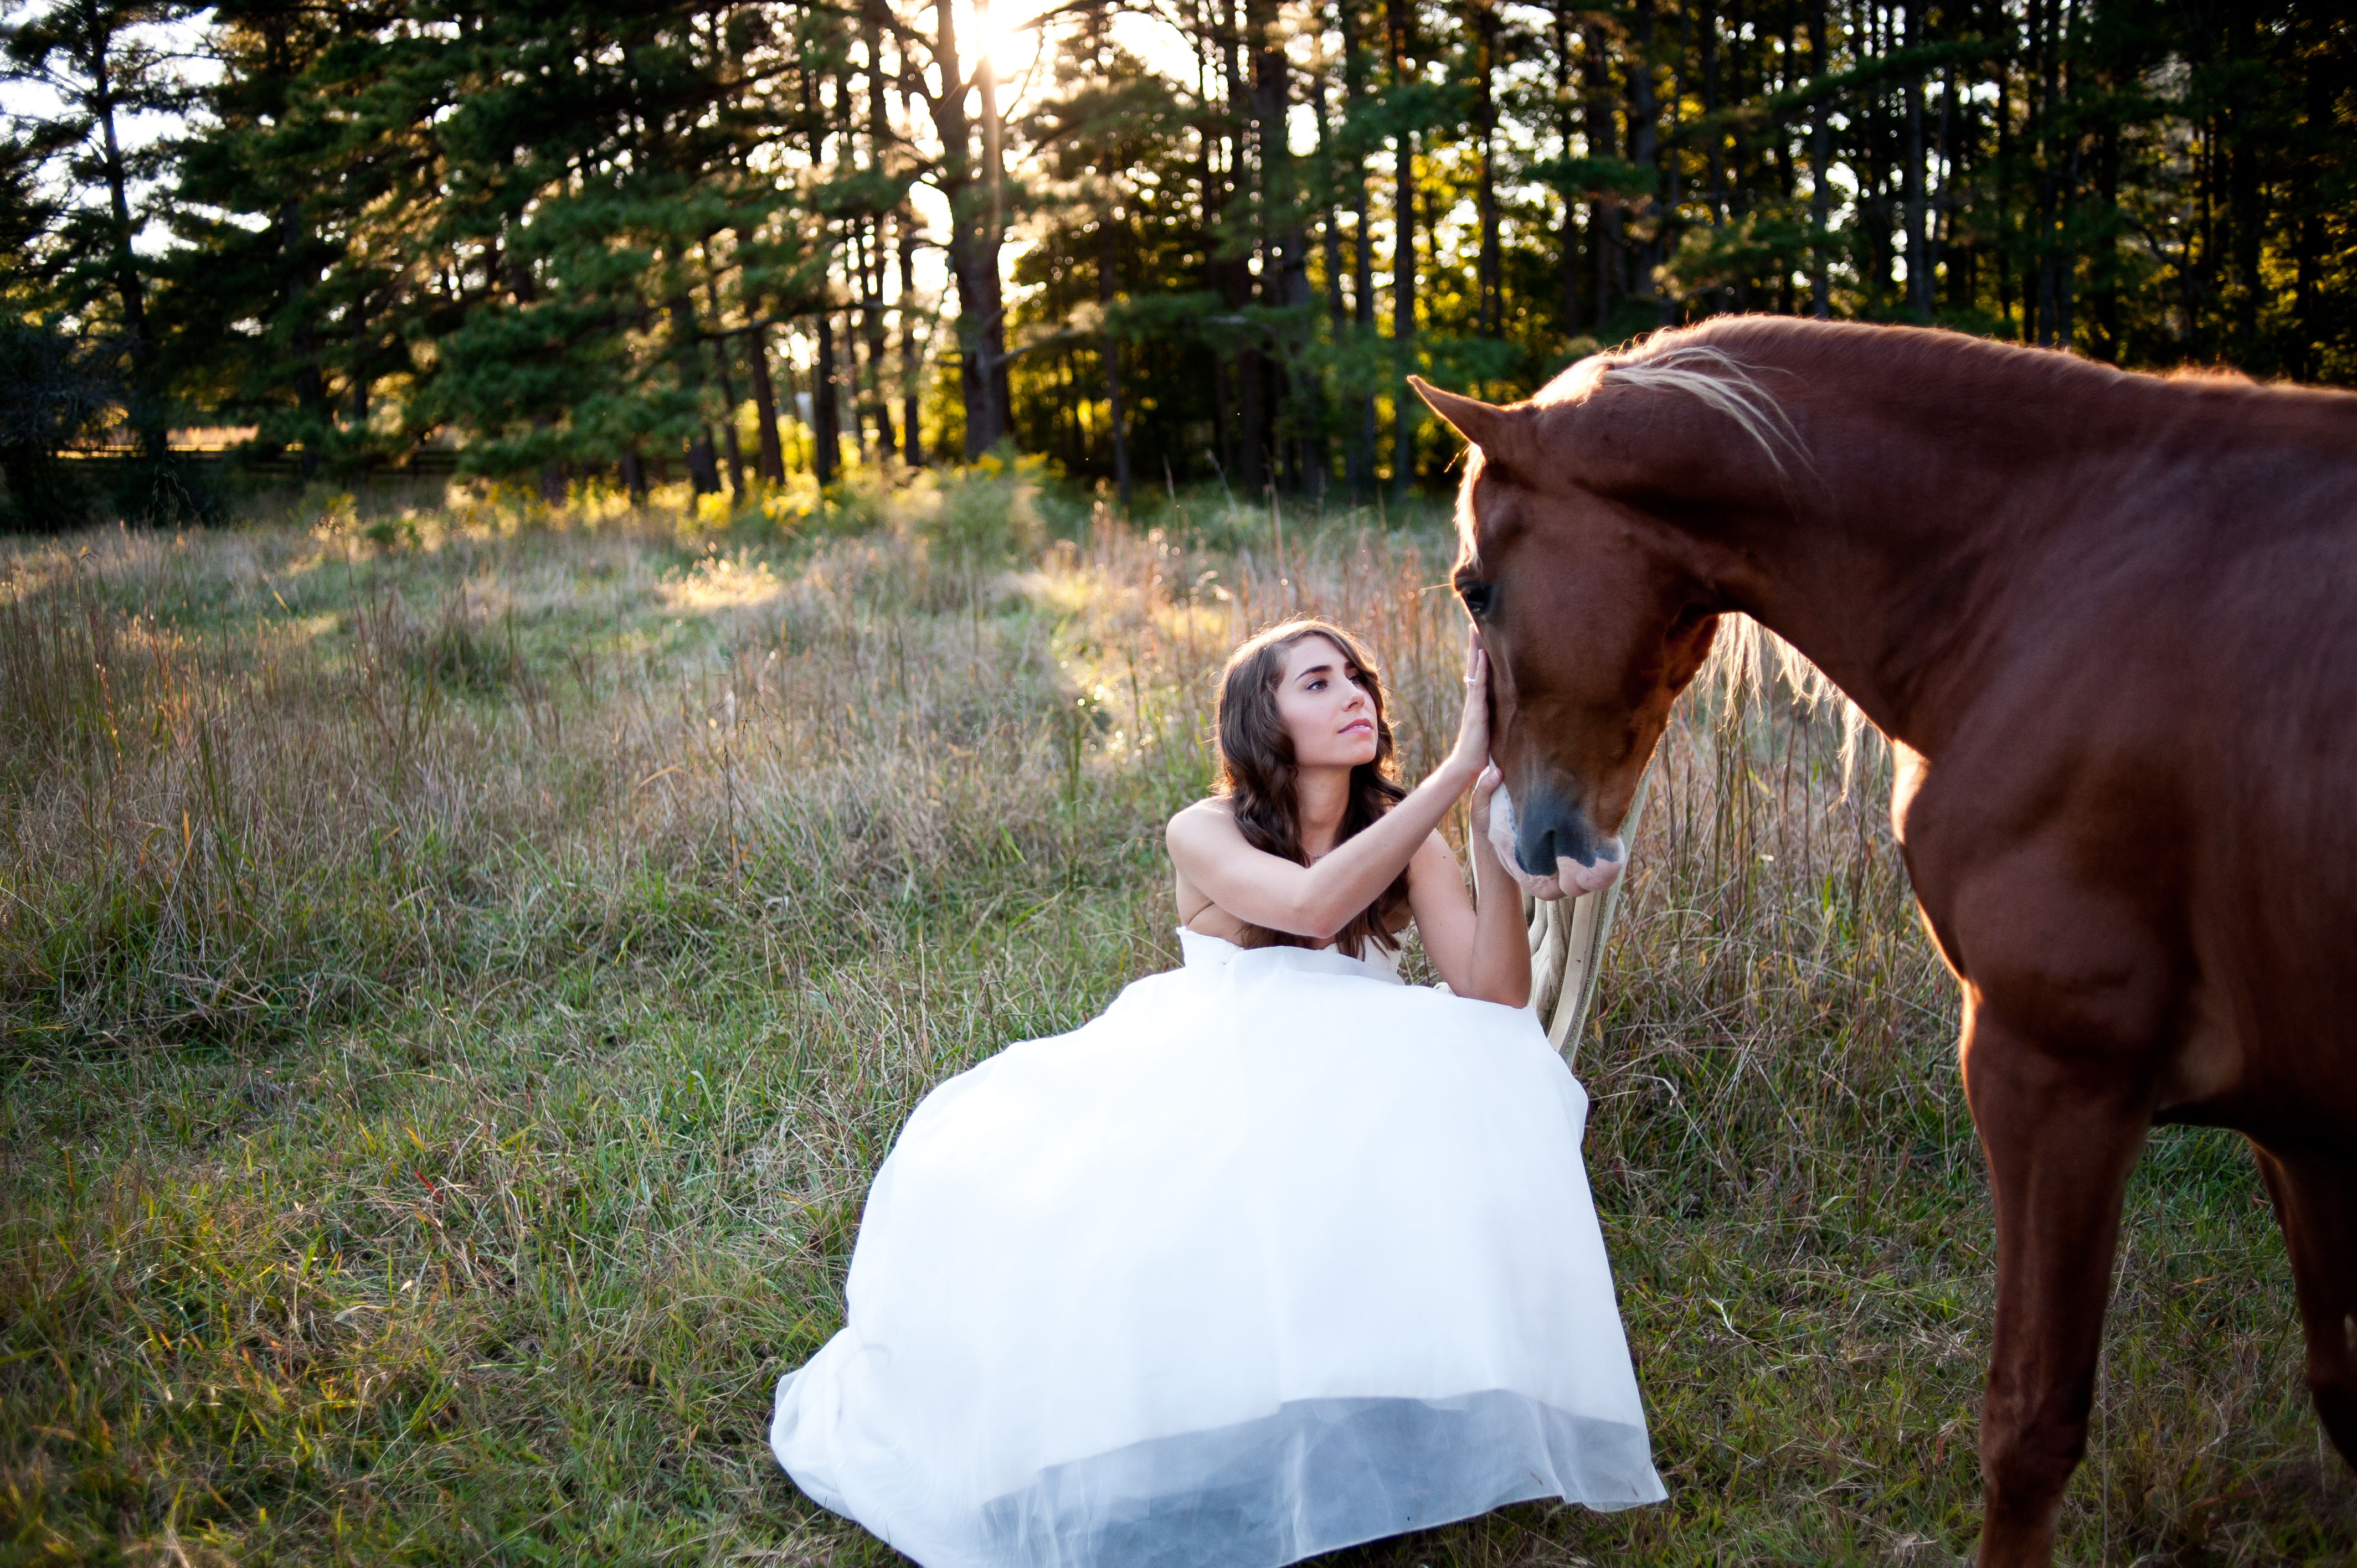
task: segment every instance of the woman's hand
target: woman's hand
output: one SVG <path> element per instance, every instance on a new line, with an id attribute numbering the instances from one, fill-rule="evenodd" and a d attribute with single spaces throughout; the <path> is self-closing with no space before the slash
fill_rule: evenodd
<path id="1" fill-rule="evenodd" d="M 1525 1005 L 1531 994 L 1530 950 L 1521 894 L 1503 869 L 1489 835 L 1491 801 L 1502 784 L 1501 771 L 1494 763 L 1484 764 L 1471 786 L 1467 857 L 1472 865 L 1475 897 L 1468 897 L 1457 861 L 1436 832 L 1410 868 L 1410 901 L 1425 946 L 1448 984 L 1457 994 L 1514 1007 Z"/>
<path id="2" fill-rule="evenodd" d="M 1445 765 L 1462 768 L 1460 777 L 1480 773 L 1489 763 L 1490 724 L 1489 717 L 1488 660 L 1477 630 L 1469 626 L 1464 679 L 1466 690 L 1458 738 Z"/>
<path id="3" fill-rule="evenodd" d="M 1469 805 L 1469 847 L 1488 844 L 1491 801 L 1502 782 L 1502 773 L 1494 762 L 1490 762 L 1483 768 L 1473 786 Z"/>

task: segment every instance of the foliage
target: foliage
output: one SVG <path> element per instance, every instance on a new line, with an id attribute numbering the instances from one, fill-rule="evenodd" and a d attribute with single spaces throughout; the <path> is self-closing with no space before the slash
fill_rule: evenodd
<path id="1" fill-rule="evenodd" d="M 679 477 L 707 496 L 951 455 L 973 462 L 1002 442 L 1111 487 L 1118 507 L 1188 481 L 1354 502 L 1440 483 L 1455 445 L 1401 389 L 1410 369 L 1501 398 L 1528 392 L 1572 358 L 1657 327 L 1739 309 L 1943 324 L 2146 367 L 2227 362 L 2255 375 L 2357 381 L 2357 34 L 2330 10 L 2278 1 L 2192 9 L 2152 0 L 1900 5 L 1873 0 L 1630 0 L 1599 8 L 1498 0 L 1246 0 L 1233 7 L 1054 6 L 1011 33 L 920 1 L 407 7 L 242 0 L 199 14 L 153 0 L 41 0 L 10 13 L 9 69 L 56 91 L 55 109 L 18 113 L 0 176 L 14 231 L 8 297 L 115 360 L 127 428 L 161 462 L 166 414 L 254 428 L 251 455 L 338 477 L 450 446 L 469 475 L 531 481 L 552 505 L 587 481 L 640 495 Z M 186 114 L 178 135 L 133 136 L 135 110 Z M 203 87 L 173 56 L 191 38 L 211 59 Z"/>
<path id="2" fill-rule="evenodd" d="M 194 95 L 169 59 L 157 29 L 187 16 L 178 0 L 59 0 L 0 27 L 0 77 L 52 97 L 57 112 L 32 124 L 18 144 L 32 167 L 46 167 L 66 196 L 43 200 L 31 236 L 41 304 L 76 316 L 89 327 L 82 354 L 105 346 L 119 353 L 124 411 L 150 466 L 164 463 L 167 389 L 159 354 L 159 327 L 149 318 L 154 264 L 135 248 L 140 231 L 158 211 L 156 183 L 167 171 L 170 155 L 163 145 L 131 146 L 124 134 L 135 113 L 175 113 L 189 106 Z"/>
<path id="3" fill-rule="evenodd" d="M 888 1552 L 796 1494 L 763 1444 L 771 1385 L 833 1330 L 861 1194 L 919 1095 L 1010 1040 L 1068 1028 L 1175 955 L 1159 822 L 1207 786 L 1210 676 L 1239 631 L 1300 607 L 1358 625 L 1383 657 L 1411 770 L 1449 737 L 1459 621 L 1435 582 L 1450 545 L 1438 509 L 1286 523 L 1211 551 L 1099 520 L 1014 571 L 945 571 L 910 513 L 864 537 L 741 521 L 669 530 L 619 507 L 570 527 L 533 523 L 535 502 L 404 510 L 326 490 L 290 521 L 205 534 L 111 531 L 0 545 L 0 1552 L 21 1562 L 891 1561 Z M 1974 1410 L 1992 1308 L 1989 1207 L 1953 1061 L 1956 997 L 1915 924 L 1885 822 L 1883 763 L 1845 780 L 1836 714 L 1729 702 L 1714 685 L 1682 705 L 1663 754 L 1581 1072 L 1594 1101 L 1587 1151 L 1671 1503 L 1611 1516 L 1527 1506 L 1331 1560 L 1375 1565 L 1958 1562 L 1976 1517 Z M 2245 1155 L 2222 1133 L 2162 1129 L 2136 1176 L 2092 1444 L 2062 1521 L 2071 1562 L 2296 1563 L 2357 1552 L 2357 1486 L 2317 1439 L 2283 1249 Z M 1178 491 L 1197 521 L 1222 498 Z"/>
<path id="4" fill-rule="evenodd" d="M 60 531 L 82 525 L 95 499 L 89 482 L 59 458 L 60 450 L 97 435 L 117 405 L 117 389 L 102 354 L 94 354 L 54 320 L 0 319 L 0 530 L 21 532 Z"/>

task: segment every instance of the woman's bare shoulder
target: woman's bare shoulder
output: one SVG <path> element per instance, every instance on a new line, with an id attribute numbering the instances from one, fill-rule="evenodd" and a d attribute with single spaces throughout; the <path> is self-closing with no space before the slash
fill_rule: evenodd
<path id="1" fill-rule="evenodd" d="M 1445 868 L 1453 875 L 1460 874 L 1460 869 L 1455 854 L 1441 832 L 1436 829 L 1422 843 L 1412 856 L 1407 869 L 1412 881 L 1422 875 L 1432 874 Z"/>
<path id="2" fill-rule="evenodd" d="M 1171 832 L 1182 831 L 1182 823 L 1187 828 L 1209 828 L 1216 832 L 1222 827 L 1233 832 L 1234 822 L 1232 801 L 1226 796 L 1213 796 L 1200 800 L 1183 808 L 1173 816 L 1168 825 Z"/>

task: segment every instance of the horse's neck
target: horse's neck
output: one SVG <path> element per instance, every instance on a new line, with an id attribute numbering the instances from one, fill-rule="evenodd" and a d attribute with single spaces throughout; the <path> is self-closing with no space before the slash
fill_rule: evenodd
<path id="1" fill-rule="evenodd" d="M 1975 643 L 2007 618 L 2018 558 L 1986 523 L 1993 512 L 1947 504 L 1927 491 L 1809 509 L 1780 527 L 1746 540 L 1739 567 L 1719 580 L 1726 596 L 1805 656 L 1886 734 L 1928 754 L 1937 748 L 1953 716 L 1969 705 L 1979 666 L 1973 657 Z"/>
<path id="2" fill-rule="evenodd" d="M 1766 457 L 1723 472 L 1720 484 L 1749 484 L 1751 495 L 1717 512 L 1734 520 L 1715 541 L 1705 531 L 1698 562 L 1725 596 L 1804 653 L 1883 730 L 1920 752 L 1933 753 L 1990 671 L 1989 647 L 2036 595 L 2039 564 L 2070 522 L 2072 487 L 2083 481 L 2067 456 L 2072 438 L 2096 447 L 2119 436 L 2109 425 L 2128 413 L 2107 405 L 2111 373 L 2041 357 L 1953 349 L 1950 339 L 1873 335 L 1768 335 L 1730 348 L 1751 364 L 1793 424 L 1793 449 L 1781 468 Z"/>
<path id="3" fill-rule="evenodd" d="M 2255 511 L 2292 526 L 2336 526 L 2345 506 L 2328 487 L 2270 483 L 2267 506 L 2255 509 L 2247 490 L 2255 473 L 2313 477 L 2336 468 L 2357 433 L 2357 402 L 2337 393 L 2262 389 L 2236 382 L 2165 383 L 2073 359 L 1930 331 L 1743 317 L 1662 336 L 1636 353 L 1576 368 L 1535 400 L 1546 455 L 1574 485 L 1620 499 L 1667 524 L 1683 569 L 1789 640 L 1894 738 L 1930 757 L 2003 670 L 2007 650 L 2038 642 L 2040 628 L 2077 615 L 2093 583 L 2123 558 L 2156 564 L 2174 546 L 2198 552 L 2223 517 L 2246 532 Z"/>

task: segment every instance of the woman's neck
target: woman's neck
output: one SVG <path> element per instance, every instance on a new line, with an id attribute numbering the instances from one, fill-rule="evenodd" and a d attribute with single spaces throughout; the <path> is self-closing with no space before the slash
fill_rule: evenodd
<path id="1" fill-rule="evenodd" d="M 1350 800 L 1351 769 L 1347 768 L 1300 768 L 1295 779 L 1297 827 L 1303 852 L 1313 859 L 1333 850 Z"/>

